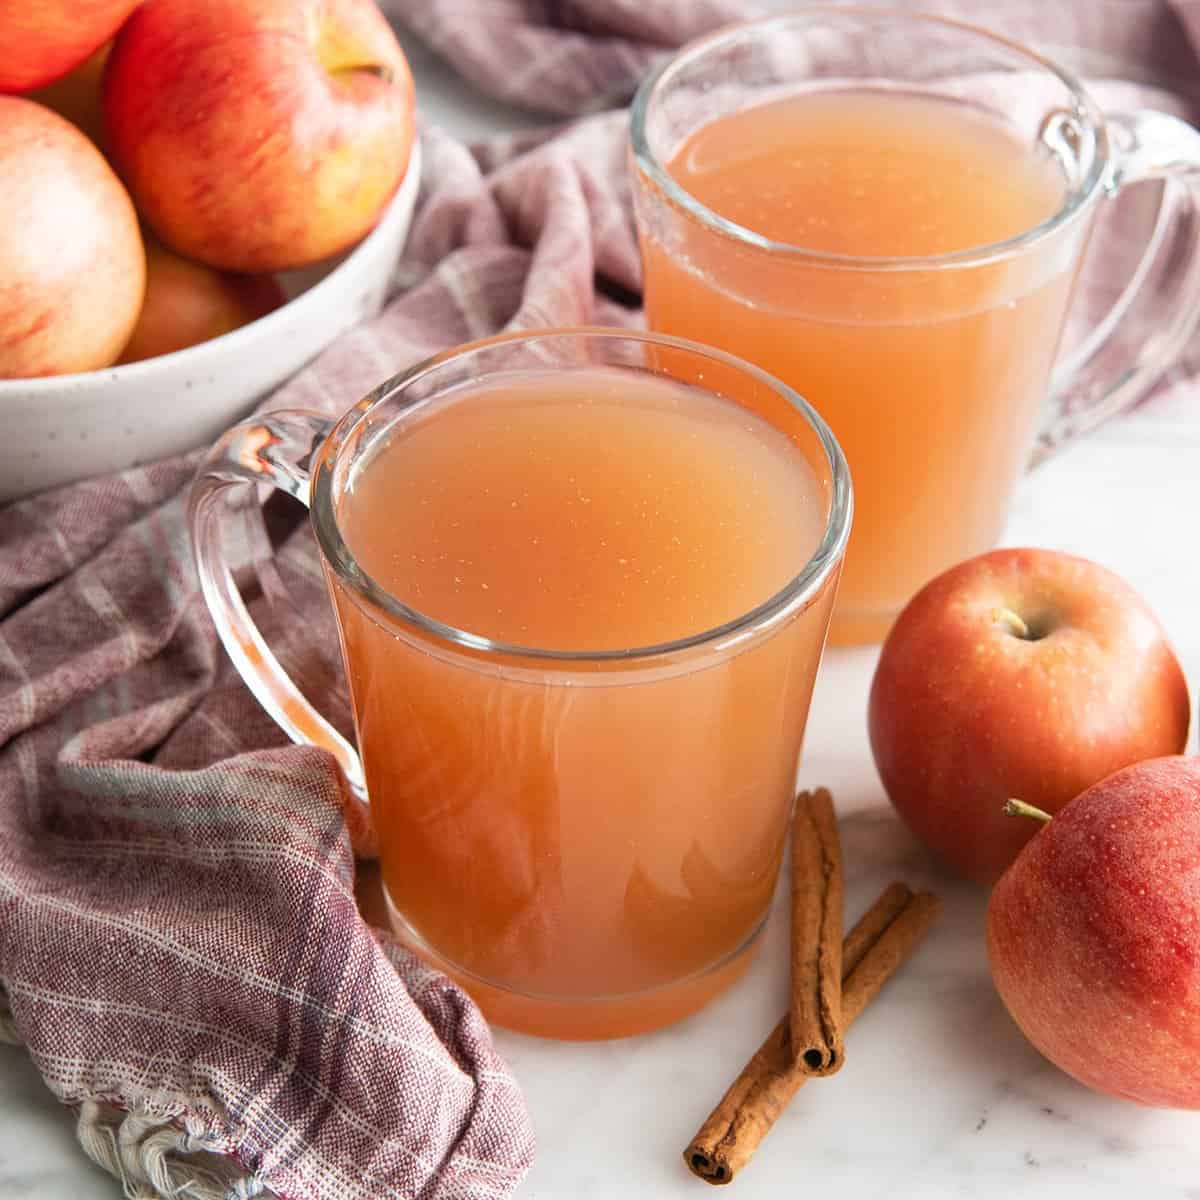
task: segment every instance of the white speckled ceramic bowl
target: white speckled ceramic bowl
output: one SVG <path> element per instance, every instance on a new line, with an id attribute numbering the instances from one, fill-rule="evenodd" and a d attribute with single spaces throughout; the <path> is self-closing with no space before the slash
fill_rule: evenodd
<path id="1" fill-rule="evenodd" d="M 207 444 L 349 327 L 377 313 L 385 297 L 390 274 L 407 236 L 419 184 L 420 148 L 416 145 L 403 183 L 377 226 L 353 250 L 320 266 L 279 276 L 289 301 L 274 312 L 228 334 L 172 354 L 92 372 L 24 380 L 0 380 L 0 502 L 93 475 L 102 474 Z"/>

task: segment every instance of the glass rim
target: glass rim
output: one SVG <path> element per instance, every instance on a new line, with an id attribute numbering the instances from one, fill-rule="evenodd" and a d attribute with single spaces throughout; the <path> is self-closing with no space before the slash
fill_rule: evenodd
<path id="1" fill-rule="evenodd" d="M 1075 74 L 1021 43 L 963 21 L 920 12 L 874 6 L 818 4 L 800 7 L 787 13 L 740 22 L 695 39 L 668 56 L 643 78 L 631 103 L 630 140 L 634 166 L 683 211 L 717 233 L 759 250 L 799 261 L 811 266 L 864 271 L 902 271 L 976 266 L 1013 256 L 1053 234 L 1091 207 L 1105 181 L 1109 160 L 1109 144 L 1102 112 Z M 678 183 L 651 149 L 645 126 L 659 87 L 670 82 L 672 75 L 714 51 L 753 38 L 766 31 L 808 24 L 818 17 L 885 20 L 943 28 L 993 44 L 1056 77 L 1072 96 L 1074 110 L 1094 132 L 1097 152 L 1087 174 L 1048 218 L 1004 240 L 932 255 L 860 256 L 815 250 L 792 242 L 777 241 L 716 213 Z"/>
<path id="2" fill-rule="evenodd" d="M 763 370 L 731 354 L 684 339 L 642 331 L 599 326 L 578 326 L 501 334 L 436 353 L 380 384 L 335 422 L 317 452 L 312 472 L 311 517 L 317 541 L 325 560 L 358 600 L 405 628 L 414 628 L 452 646 L 496 657 L 564 664 L 621 664 L 661 659 L 704 648 L 722 651 L 809 604 L 843 557 L 850 530 L 853 500 L 849 468 L 837 440 L 820 414 L 798 393 Z M 820 542 L 799 571 L 775 593 L 727 622 L 677 639 L 629 648 L 600 650 L 556 650 L 493 639 L 442 622 L 397 599 L 358 564 L 344 540 L 337 521 L 334 502 L 335 470 L 342 450 L 357 428 L 375 409 L 446 364 L 508 342 L 536 343 L 581 338 L 660 345 L 725 365 L 766 385 L 797 411 L 817 439 L 829 470 L 829 508 Z M 678 381 L 703 390 L 704 385 Z"/>

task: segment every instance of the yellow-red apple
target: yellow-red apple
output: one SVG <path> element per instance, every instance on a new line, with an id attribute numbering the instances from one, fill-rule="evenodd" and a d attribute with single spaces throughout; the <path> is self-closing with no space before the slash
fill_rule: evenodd
<path id="1" fill-rule="evenodd" d="M 140 0 L 10 0 L 0 4 L 0 92 L 24 92 L 47 84 L 71 71 L 113 36 Z"/>
<path id="2" fill-rule="evenodd" d="M 908 603 L 884 643 L 869 697 L 869 733 L 875 761 L 889 799 L 916 835 L 949 866 L 985 884 L 998 878 L 1033 833 L 1030 825 L 1003 816 L 1004 800 L 1017 796 L 1052 814 L 1094 782 L 1131 763 L 1184 750 L 1191 708 L 1183 673 L 1159 622 L 1134 590 L 1106 568 L 1072 555 L 1039 549 L 1005 549 L 967 560 L 932 581 Z"/>
<path id="3" fill-rule="evenodd" d="M 78 66 L 62 77 L 49 84 L 27 93 L 27 98 L 44 105 L 70 121 L 103 150 L 102 140 L 101 82 L 104 68 L 112 45 L 111 41 L 105 43 Z"/>
<path id="4" fill-rule="evenodd" d="M 283 292 L 272 276 L 250 276 L 223 272 L 180 256 L 149 237 L 146 241 L 147 274 L 145 298 L 137 325 L 118 362 L 128 363 L 180 350 L 227 333 L 268 313 L 284 302 Z"/>
<path id="5" fill-rule="evenodd" d="M 403 51 L 372 0 L 147 0 L 121 29 L 106 70 L 103 91 L 105 144 L 147 222 L 168 246 L 180 253 L 219 268 L 251 273 L 272 272 L 311 263 L 349 247 L 373 227 L 404 176 L 414 134 L 414 86 Z"/>
<path id="6" fill-rule="evenodd" d="M 1179 757 L 1144 761 L 1105 778 L 1066 805 L 1029 843 L 994 888 L 987 912 L 987 943 L 993 979 L 1008 1010 L 1027 1037 L 1050 1060 L 1085 1085 L 1104 1093 L 1155 1107 L 1200 1109 L 1200 759 Z"/>
<path id="7" fill-rule="evenodd" d="M 79 130 L 58 115 L 25 98 L 0 95 L 0 378 L 26 377 L 84 371 L 109 365 L 119 356 L 135 325 L 142 303 L 145 280 L 145 258 L 137 219 L 131 200 L 101 153 Z"/>

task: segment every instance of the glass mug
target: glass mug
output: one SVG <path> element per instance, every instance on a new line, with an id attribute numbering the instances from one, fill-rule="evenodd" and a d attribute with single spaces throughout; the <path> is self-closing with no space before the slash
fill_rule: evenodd
<path id="1" fill-rule="evenodd" d="M 688 45 L 643 82 L 633 104 L 631 130 L 635 209 L 644 265 L 646 312 L 650 328 L 725 349 L 757 363 L 804 394 L 828 421 L 845 452 L 854 478 L 856 515 L 830 635 L 835 644 L 879 640 L 910 595 L 938 572 L 995 544 L 1022 469 L 1051 449 L 1137 400 L 1178 353 L 1200 315 L 1195 199 L 1200 134 L 1175 117 L 1149 112 L 1103 115 L 1072 75 L 1017 44 L 955 22 L 896 10 L 811 9 L 730 28 Z M 889 169 L 887 140 L 904 121 L 961 141 L 972 172 L 989 170 L 988 154 L 1013 157 L 987 204 L 1034 204 L 1007 189 L 1054 179 L 1045 217 L 1000 241 L 946 253 L 879 258 L 849 223 L 858 194 L 797 197 L 786 185 L 772 191 L 785 155 L 799 187 L 828 166 L 787 135 L 798 113 L 808 136 L 836 156 L 848 123 L 859 122 L 858 147 L 878 141 L 848 169 Z M 1059 356 L 1064 322 L 1090 229 L 1104 198 L 1142 180 L 1165 180 L 1145 254 L 1107 318 L 1068 356 Z M 826 220 L 836 236 L 809 234 L 823 249 L 767 238 L 753 226 L 800 231 L 806 205 L 809 221 Z M 907 226 L 929 211 L 940 221 L 977 220 L 977 213 L 953 212 L 930 177 L 924 211 L 916 201 Z"/>
<path id="2" fill-rule="evenodd" d="M 323 746 L 335 756 L 353 792 L 369 803 L 379 841 L 381 872 L 393 926 L 400 939 L 467 987 L 492 1020 L 522 1031 L 571 1039 L 621 1036 L 665 1025 L 700 1007 L 740 975 L 757 944 L 776 882 L 794 791 L 801 742 L 851 520 L 851 490 L 846 462 L 824 422 L 801 397 L 760 370 L 719 351 L 649 334 L 571 329 L 506 336 L 444 352 L 383 384 L 335 423 L 310 413 L 282 411 L 251 419 L 226 433 L 202 465 L 189 501 L 192 536 L 203 592 L 227 652 L 262 705 L 294 740 Z M 556 387 L 592 385 L 600 370 L 605 381 L 652 376 L 677 381 L 690 398 L 721 397 L 751 410 L 790 439 L 796 469 L 811 473 L 812 547 L 783 559 L 790 578 L 783 588 L 717 628 L 656 645 L 577 652 L 497 642 L 409 607 L 368 574 L 347 545 L 347 527 L 379 538 L 381 527 L 347 523 L 365 517 L 363 480 L 380 448 L 453 410 L 438 403 L 494 381 L 554 378 Z M 307 503 L 338 624 L 354 710 L 357 750 L 341 737 L 301 695 L 255 629 L 236 586 L 223 548 L 228 514 L 251 501 L 257 484 L 271 484 Z M 714 451 L 714 470 L 727 471 L 722 440 Z M 383 551 L 359 540 L 359 560 Z"/>

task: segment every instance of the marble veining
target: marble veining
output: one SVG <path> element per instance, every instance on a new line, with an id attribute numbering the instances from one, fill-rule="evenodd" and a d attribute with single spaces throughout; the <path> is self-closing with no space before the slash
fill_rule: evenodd
<path id="1" fill-rule="evenodd" d="M 857 1200 L 1104 1200 L 1200 1200 L 1200 1114 L 1145 1110 L 1091 1094 L 1042 1060 L 1008 1019 L 990 983 L 983 945 L 984 898 L 981 891 L 943 876 L 883 803 L 865 734 L 866 697 L 875 650 L 831 652 L 822 669 L 807 735 L 802 782 L 832 787 L 842 818 L 851 920 L 892 877 L 931 888 L 944 898 L 947 910 L 922 947 L 849 1033 L 844 1071 L 803 1088 L 732 1190 L 736 1200 L 773 1200 L 809 1194 Z M 518 1200 L 697 1200 L 706 1189 L 683 1168 L 680 1152 L 704 1116 L 782 1011 L 786 989 L 785 921 L 775 920 L 754 966 L 739 986 L 688 1022 L 643 1038 L 605 1044 L 554 1044 L 502 1033 L 497 1039 L 523 1083 L 538 1126 L 540 1154 Z M 1177 393 L 1142 408 L 1048 462 L 1022 483 L 1005 542 L 1054 546 L 1094 558 L 1115 569 L 1146 597 L 1168 628 L 1196 696 L 1200 677 L 1200 401 Z M 84 1158 L 74 1139 L 72 1116 L 55 1104 L 21 1049 L 0 1046 L 0 1200 L 119 1200 L 120 1186 Z M 490 132 L 522 120 L 470 96 L 424 56 L 413 55 L 426 117 L 462 134 Z"/>

